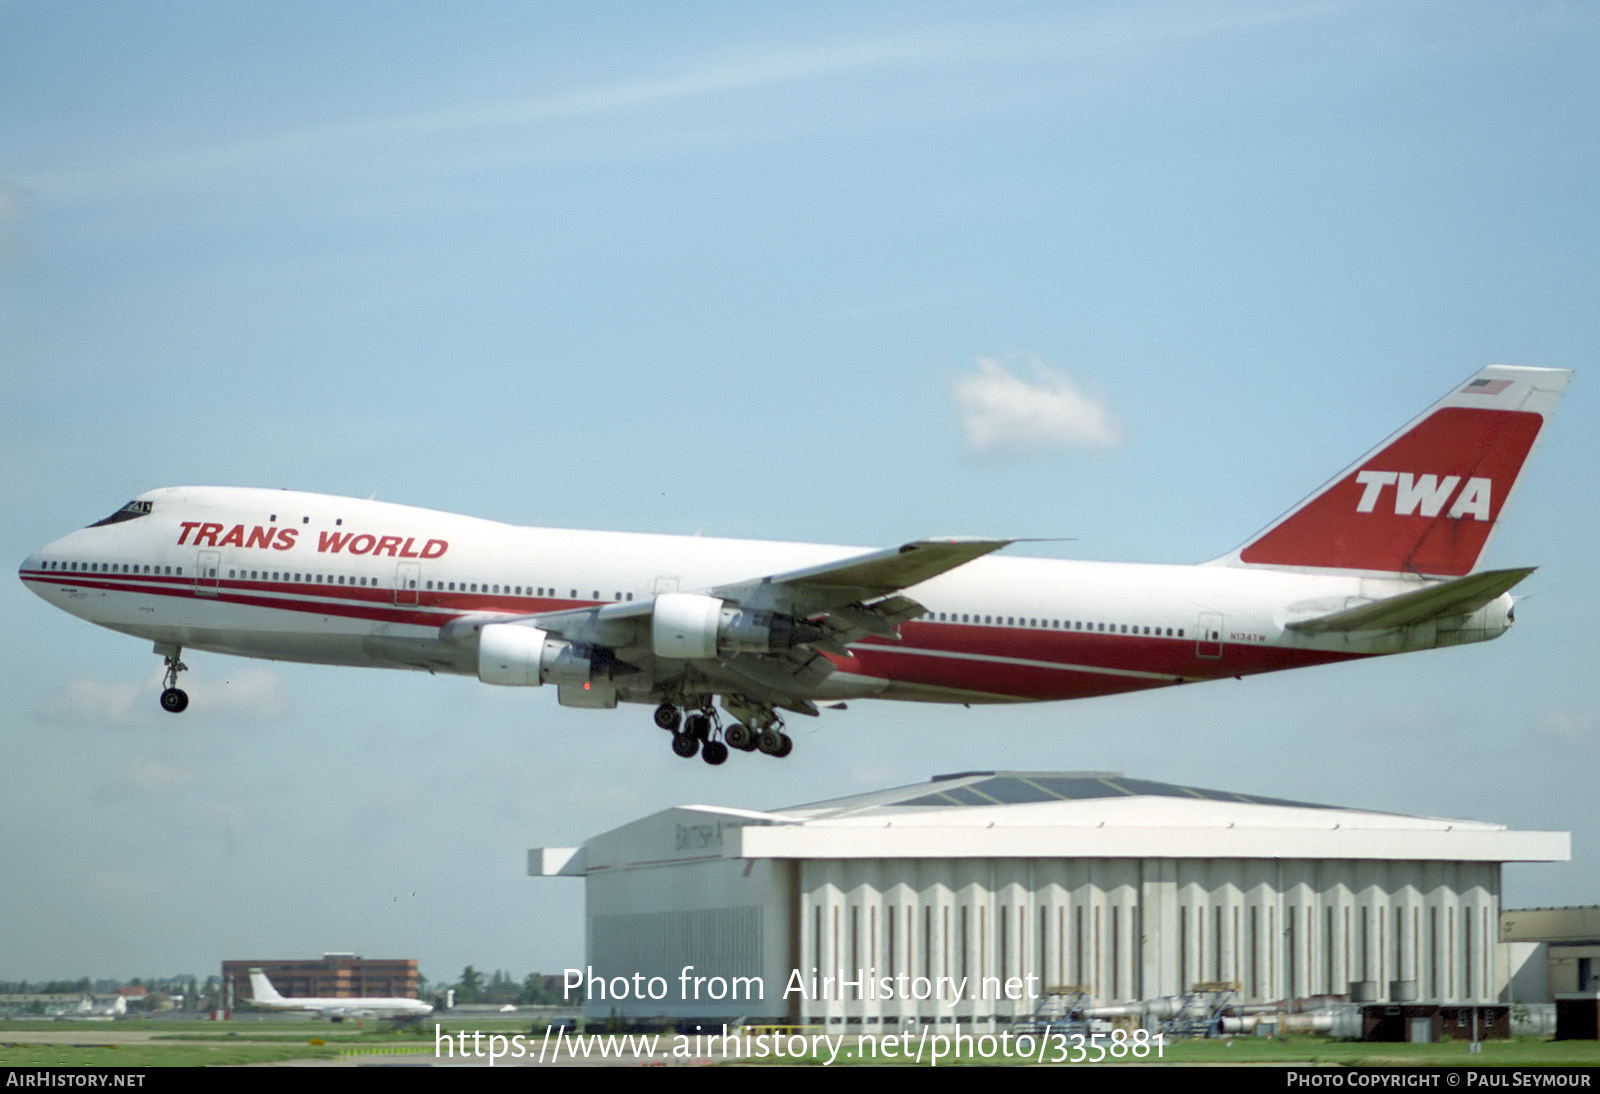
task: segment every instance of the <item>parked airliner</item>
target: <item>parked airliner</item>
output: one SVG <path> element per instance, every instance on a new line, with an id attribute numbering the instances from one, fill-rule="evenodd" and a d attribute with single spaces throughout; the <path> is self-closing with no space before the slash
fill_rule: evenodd
<path id="1" fill-rule="evenodd" d="M 1420 417 L 1238 549 L 1205 565 L 1140 565 L 989 556 L 1013 540 L 933 537 L 883 549 L 520 527 L 395 504 L 270 489 L 172 486 L 142 494 L 103 520 L 54 542 L 24 561 L 20 578 L 37 594 L 75 616 L 152 642 L 167 668 L 161 706 L 177 713 L 189 704 L 178 683 L 183 648 L 260 658 L 474 675 L 491 685 L 554 685 L 561 705 L 600 708 L 648 702 L 678 755 L 720 765 L 733 748 L 784 756 L 793 748 L 780 712 L 816 714 L 820 706 L 863 698 L 972 703 L 1060 700 L 1159 687 L 1493 639 L 1513 623 L 1512 589 L 1531 568 L 1473 572 L 1533 447 L 1571 377 L 1564 371 L 1492 365 L 1454 389 Z"/>
<path id="2" fill-rule="evenodd" d="M 402 1022 L 416 1020 L 432 1012 L 433 1006 L 417 999 L 404 997 L 356 998 L 321 997 L 285 997 L 280 994 L 261 968 L 251 968 L 249 972 L 253 1004 L 267 1009 L 305 1011 L 329 1017 L 336 1021 L 347 1018 L 364 1019 L 391 1019 Z"/>

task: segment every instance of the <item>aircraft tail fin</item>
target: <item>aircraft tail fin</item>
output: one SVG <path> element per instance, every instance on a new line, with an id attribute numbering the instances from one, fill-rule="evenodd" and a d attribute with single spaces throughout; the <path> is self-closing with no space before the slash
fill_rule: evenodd
<path id="1" fill-rule="evenodd" d="M 1230 555 L 1216 561 L 1234 565 L 1456 576 L 1469 574 L 1477 564 L 1547 419 L 1561 400 L 1571 371 L 1496 365 L 1481 370 L 1422 415 Z"/>
<path id="2" fill-rule="evenodd" d="M 284 999 L 272 984 L 261 968 L 250 968 L 249 973 L 253 1000 L 258 1003 L 268 1003 L 283 1002 Z"/>

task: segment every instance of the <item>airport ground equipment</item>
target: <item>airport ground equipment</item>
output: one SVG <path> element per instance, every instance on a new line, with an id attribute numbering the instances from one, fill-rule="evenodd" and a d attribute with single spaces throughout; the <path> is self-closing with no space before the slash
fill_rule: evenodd
<path id="1" fill-rule="evenodd" d="M 1238 1002 L 1241 985 L 1234 981 L 1196 982 L 1183 998 L 1182 1004 L 1173 1016 L 1162 1021 L 1161 1031 L 1164 1035 L 1176 1037 L 1216 1036 L 1221 1030 L 1223 1013 Z"/>

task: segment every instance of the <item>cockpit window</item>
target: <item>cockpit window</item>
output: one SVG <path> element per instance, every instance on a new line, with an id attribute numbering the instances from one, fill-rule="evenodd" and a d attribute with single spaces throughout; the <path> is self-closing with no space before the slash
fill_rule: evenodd
<path id="1" fill-rule="evenodd" d="M 108 517 L 96 522 L 88 527 L 100 527 L 130 520 L 147 515 L 151 512 L 152 502 L 148 500 L 135 500 L 128 503 Z"/>

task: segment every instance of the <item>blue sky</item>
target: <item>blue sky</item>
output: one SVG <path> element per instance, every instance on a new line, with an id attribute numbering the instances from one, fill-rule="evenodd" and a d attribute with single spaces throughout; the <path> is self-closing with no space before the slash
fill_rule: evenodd
<path id="1" fill-rule="evenodd" d="M 443 508 L 512 522 L 885 545 L 928 533 L 1062 537 L 1041 552 L 1125 561 L 1199 561 L 1225 552 L 1483 364 L 1500 361 L 1578 371 L 1486 565 L 1538 565 L 1512 634 L 1487 645 L 1148 695 L 997 711 L 865 705 L 801 726 L 787 762 L 737 756 L 723 772 L 675 760 L 643 709 L 595 714 L 466 681 L 189 656 L 192 709 L 178 720 L 156 710 L 158 662 L 145 645 L 52 612 L 15 582 L 0 592 L 7 628 L 0 978 L 209 972 L 224 958 L 354 951 L 419 958 L 427 976 L 453 978 L 464 965 L 550 971 L 581 962 L 581 885 L 523 877 L 526 847 L 567 844 L 672 803 L 778 806 L 970 768 L 1101 769 L 1284 796 L 1573 832 L 1574 863 L 1509 869 L 1508 905 L 1594 902 L 1600 839 L 1589 783 L 1600 753 L 1594 550 L 1600 431 L 1590 367 L 1599 328 L 1600 12 L 1581 4 L 368 4 L 0 3 L 0 446 L 5 545 L 14 559 L 157 485 L 201 482 L 311 489 Z M 987 377 L 1033 390 L 1044 418 L 975 435 L 968 394 Z"/>

